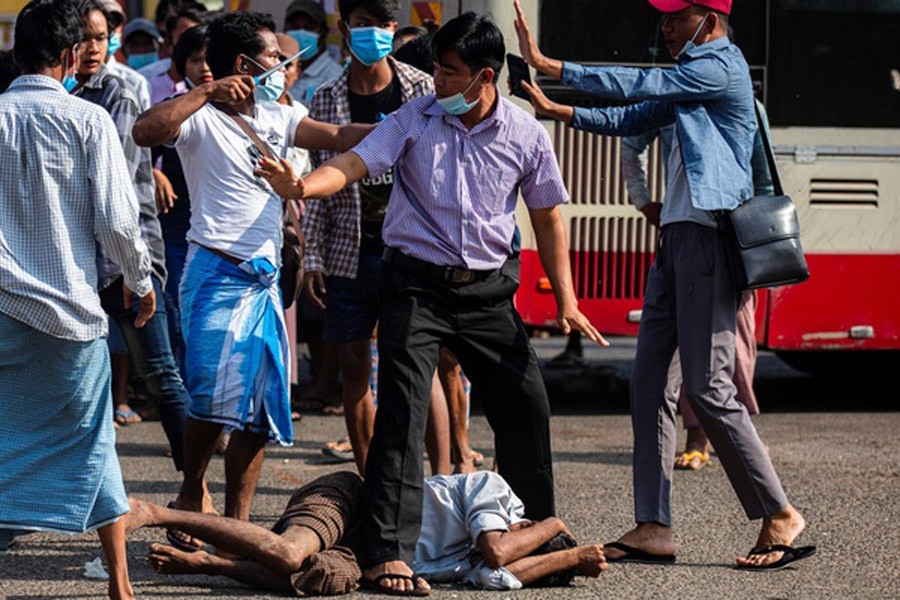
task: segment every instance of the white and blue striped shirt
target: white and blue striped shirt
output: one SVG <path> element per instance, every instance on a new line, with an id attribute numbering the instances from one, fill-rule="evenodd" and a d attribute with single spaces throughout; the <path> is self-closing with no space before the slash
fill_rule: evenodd
<path id="1" fill-rule="evenodd" d="M 99 248 L 122 267 L 125 284 L 141 297 L 151 290 L 149 253 L 141 237 L 138 221 L 138 205 L 114 124 L 108 114 L 100 107 L 68 94 L 59 82 L 43 75 L 27 75 L 17 78 L 0 98 L 0 164 L 4 170 L 0 182 L 0 311 L 46 334 L 69 340 L 90 341 L 106 334 L 107 320 L 97 295 L 97 257 Z"/>

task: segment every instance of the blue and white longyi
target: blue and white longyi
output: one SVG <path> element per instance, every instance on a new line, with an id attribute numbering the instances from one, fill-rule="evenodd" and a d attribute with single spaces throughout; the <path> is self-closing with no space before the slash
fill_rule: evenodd
<path id="1" fill-rule="evenodd" d="M 270 439 L 288 447 L 293 441 L 293 430 L 290 416 L 289 375 L 289 346 L 278 282 L 278 269 L 267 258 L 258 257 L 236 265 L 193 243 L 189 250 L 180 289 L 182 308 L 182 324 L 186 348 L 185 367 L 187 388 L 192 400 L 189 411 L 192 418 L 256 432 L 269 432 Z"/>

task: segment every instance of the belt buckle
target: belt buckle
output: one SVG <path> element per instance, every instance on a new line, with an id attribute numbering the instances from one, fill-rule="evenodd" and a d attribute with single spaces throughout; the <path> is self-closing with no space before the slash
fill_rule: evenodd
<path id="1" fill-rule="evenodd" d="M 451 279 L 453 283 L 469 283 L 473 281 L 474 277 L 474 273 L 470 270 L 459 268 L 453 268 L 451 272 Z"/>

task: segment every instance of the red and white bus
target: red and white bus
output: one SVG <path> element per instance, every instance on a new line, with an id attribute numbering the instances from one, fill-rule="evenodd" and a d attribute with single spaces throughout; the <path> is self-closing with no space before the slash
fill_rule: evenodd
<path id="1" fill-rule="evenodd" d="M 796 201 L 811 278 L 804 284 L 761 291 L 757 319 L 757 342 L 797 364 L 840 351 L 900 350 L 900 44 L 900 0 L 740 0 L 735 2 L 731 21 L 737 42 L 748 59 L 756 87 L 768 110 L 776 156 L 785 191 Z M 636 335 L 647 272 L 655 252 L 657 231 L 629 203 L 621 174 L 619 140 L 547 122 L 572 201 L 562 209 L 567 226 L 574 281 L 582 310 L 607 334 Z M 671 63 L 658 32 L 659 16 L 637 0 L 622 0 L 524 1 L 543 51 L 550 56 L 584 63 L 647 66 Z M 555 305 L 523 213 L 522 283 L 516 304 L 526 323 L 535 328 L 551 328 L 555 322 Z M 648 182 L 654 201 L 662 198 L 664 183 L 659 147 L 653 146 L 649 155 Z M 603 101 L 542 81 L 546 92 L 557 100 L 584 106 L 603 105 Z M 515 48 L 515 37 L 507 36 L 510 47 Z"/>

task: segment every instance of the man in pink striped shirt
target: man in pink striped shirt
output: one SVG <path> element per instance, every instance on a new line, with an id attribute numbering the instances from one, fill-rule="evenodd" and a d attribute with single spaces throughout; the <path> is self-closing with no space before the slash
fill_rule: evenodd
<path id="1" fill-rule="evenodd" d="M 366 466 L 365 483 L 369 509 L 366 519 L 367 555 L 360 558 L 365 570 L 362 585 L 376 590 L 425 595 L 429 587 L 409 569 L 421 525 L 423 474 L 421 457 L 431 379 L 441 345 L 453 350 L 473 384 L 484 391 L 485 412 L 494 431 L 500 472 L 523 501 L 528 519 L 541 520 L 555 513 L 549 431 L 549 403 L 538 364 L 522 322 L 512 303 L 518 284 L 518 260 L 512 244 L 519 192 L 527 205 L 541 259 L 555 292 L 562 331 L 581 330 L 587 338 L 606 346 L 606 341 L 579 311 L 572 285 L 564 228 L 557 206 L 568 199 L 547 132 L 533 117 L 499 95 L 496 85 L 505 55 L 502 33 L 490 19 L 467 12 L 444 25 L 434 36 L 435 94 L 412 100 L 393 113 L 352 151 L 330 160 L 303 180 L 297 180 L 286 165 L 263 160 L 259 170 L 284 197 L 325 198 L 363 177 L 376 177 L 393 167 L 395 180 L 383 227 L 385 248 L 381 287 L 383 301 L 379 324 L 379 408 Z"/>

